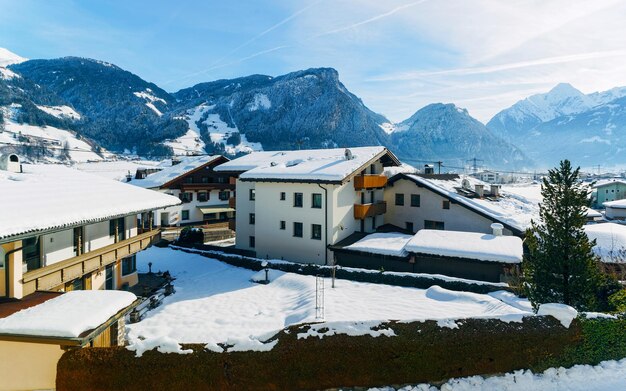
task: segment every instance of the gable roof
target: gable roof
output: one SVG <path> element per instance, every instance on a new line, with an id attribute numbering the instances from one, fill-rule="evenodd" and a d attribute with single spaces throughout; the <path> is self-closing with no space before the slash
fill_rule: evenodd
<path id="1" fill-rule="evenodd" d="M 531 201 L 526 199 L 518 195 L 510 195 L 501 191 L 501 198 L 497 201 L 490 201 L 486 199 L 472 198 L 468 198 L 456 192 L 455 187 L 462 187 L 462 179 L 457 175 L 444 177 L 444 179 L 436 179 L 436 177 L 424 178 L 426 177 L 410 174 L 398 174 L 389 179 L 388 183 L 392 184 L 399 180 L 404 179 L 413 182 L 419 187 L 425 188 L 449 200 L 451 203 L 459 205 L 494 222 L 502 223 L 505 228 L 513 232 L 516 236 L 521 236 L 530 223 L 530 219 L 534 217 L 538 211 L 538 206 Z M 466 178 L 472 185 L 477 184 L 490 185 L 470 177 Z"/>
<path id="2" fill-rule="evenodd" d="M 599 188 L 612 185 L 620 184 L 622 185 L 626 185 L 626 180 L 617 178 L 612 178 L 614 179 L 609 179 L 603 180 L 596 182 L 593 186 L 593 188 Z"/>
<path id="3" fill-rule="evenodd" d="M 204 156 L 184 157 L 180 159 L 180 163 L 172 166 L 166 167 L 159 171 L 148 175 L 145 179 L 136 179 L 131 181 L 132 184 L 144 188 L 157 188 L 166 187 L 171 182 L 182 176 L 190 173 L 200 168 L 221 158 L 228 160 L 228 158 L 218 155 L 214 155 L 210 156 Z"/>
<path id="4" fill-rule="evenodd" d="M 238 177 L 244 181 L 308 182 L 341 183 L 363 169 L 376 160 L 385 157 L 394 165 L 401 165 L 400 161 L 389 151 L 385 147 L 379 146 L 364 147 L 306 150 L 262 152 L 254 152 L 218 166 L 215 171 L 235 171 L 244 172 Z M 347 150 L 351 154 L 351 158 L 346 158 Z"/>
<path id="5" fill-rule="evenodd" d="M 52 165 L 35 165 L 23 164 L 23 173 L 16 173 L 0 170 L 0 203 L 2 210 L 0 221 L 0 243 L 14 240 L 37 233 L 43 233 L 60 229 L 66 229 L 77 226 L 162 208 L 179 204 L 181 200 L 171 196 L 62 166 Z"/>

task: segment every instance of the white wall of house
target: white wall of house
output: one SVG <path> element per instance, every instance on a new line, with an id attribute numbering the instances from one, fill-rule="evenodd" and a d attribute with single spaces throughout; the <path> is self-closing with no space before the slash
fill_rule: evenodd
<path id="1" fill-rule="evenodd" d="M 75 255 L 73 243 L 73 229 L 69 229 L 58 232 L 41 236 L 42 261 L 44 266 L 46 266 L 74 257 Z"/>
<path id="2" fill-rule="evenodd" d="M 124 237 L 129 238 L 136 236 L 137 236 L 137 216 L 135 215 L 125 216 L 125 229 L 126 233 Z"/>
<path id="3" fill-rule="evenodd" d="M 198 201 L 198 191 L 192 191 L 193 195 L 193 198 L 191 202 L 178 205 L 162 209 L 155 211 L 154 218 L 155 224 L 159 226 L 162 225 L 161 213 L 168 213 L 167 224 L 172 225 L 194 223 L 203 221 L 203 214 L 198 207 L 201 206 L 205 206 L 228 205 L 228 199 L 222 200 L 219 199 L 220 190 L 212 190 L 209 192 L 207 191 L 209 198 L 207 201 Z M 180 190 L 174 189 L 161 189 L 160 192 L 172 195 L 178 198 L 180 197 Z M 182 213 L 183 209 L 189 211 L 189 219 L 185 220 L 182 220 Z M 225 191 L 230 191 L 230 196 L 233 196 L 232 191 L 227 190 Z"/>
<path id="4" fill-rule="evenodd" d="M 250 189 L 255 189 L 255 182 L 243 182 L 238 179 L 236 183 L 237 194 L 236 201 L 236 247 L 240 249 L 256 251 L 256 249 L 249 246 L 249 240 L 250 236 L 255 236 L 255 229 L 257 225 L 249 225 L 249 214 L 254 213 L 257 202 L 249 200 L 249 195 Z"/>
<path id="5" fill-rule="evenodd" d="M 622 208 L 618 208 L 606 207 L 605 212 L 605 216 L 610 219 L 618 219 L 622 220 L 626 219 L 626 209 Z"/>
<path id="6" fill-rule="evenodd" d="M 97 249 L 101 248 L 114 243 L 114 237 L 109 235 L 109 230 L 110 224 L 108 220 L 93 224 L 87 225 L 84 230 L 85 240 L 85 252 L 93 251 Z"/>
<path id="7" fill-rule="evenodd" d="M 482 216 L 458 204 L 450 202 L 450 209 L 443 209 L 443 201 L 448 199 L 423 187 L 419 187 L 412 181 L 401 179 L 385 190 L 384 198 L 387 202 L 387 212 L 385 216 L 385 222 L 402 228 L 406 228 L 406 222 L 413 222 L 414 231 L 424 229 L 424 220 L 439 221 L 444 222 L 444 230 L 491 233 L 492 220 Z M 411 194 L 420 194 L 420 207 L 411 207 Z M 404 193 L 404 206 L 395 205 L 395 193 Z M 503 233 L 508 236 L 513 233 L 506 228 Z"/>

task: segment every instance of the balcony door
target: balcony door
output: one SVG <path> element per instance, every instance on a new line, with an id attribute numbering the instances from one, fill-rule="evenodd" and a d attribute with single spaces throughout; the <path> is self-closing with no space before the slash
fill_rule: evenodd
<path id="1" fill-rule="evenodd" d="M 84 227 L 78 227 L 73 229 L 73 240 L 74 252 L 76 256 L 83 254 L 84 252 L 85 245 L 84 244 Z"/>
<path id="2" fill-rule="evenodd" d="M 112 264 L 105 267 L 105 289 L 108 290 L 114 290 L 114 264 Z"/>

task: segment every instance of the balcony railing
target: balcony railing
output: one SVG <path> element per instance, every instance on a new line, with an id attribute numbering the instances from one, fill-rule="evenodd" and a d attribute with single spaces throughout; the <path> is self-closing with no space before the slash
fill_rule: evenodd
<path id="1" fill-rule="evenodd" d="M 355 190 L 369 189 L 376 188 L 381 188 L 386 186 L 387 182 L 387 177 L 383 175 L 363 175 L 354 177 L 354 186 Z"/>
<path id="2" fill-rule="evenodd" d="M 231 197 L 230 199 L 229 197 L 228 204 L 229 208 L 235 208 L 236 206 L 236 199 L 235 197 Z"/>
<path id="3" fill-rule="evenodd" d="M 181 186 L 181 191 L 205 190 L 234 190 L 235 188 L 234 184 L 213 182 L 211 183 L 183 183 L 179 186 Z"/>
<path id="4" fill-rule="evenodd" d="M 231 230 L 236 231 L 236 219 L 233 218 L 228 220 L 228 228 Z"/>
<path id="5" fill-rule="evenodd" d="M 71 258 L 60 262 L 24 273 L 23 278 L 23 294 L 26 295 L 38 290 L 49 290 L 62 284 L 68 282 L 113 263 L 117 260 L 141 251 L 160 238 L 160 230 L 152 230 L 130 238 Z"/>
<path id="6" fill-rule="evenodd" d="M 367 204 L 354 204 L 354 219 L 364 219 L 368 217 L 374 216 L 386 213 L 386 201 L 380 201 L 375 203 Z"/>

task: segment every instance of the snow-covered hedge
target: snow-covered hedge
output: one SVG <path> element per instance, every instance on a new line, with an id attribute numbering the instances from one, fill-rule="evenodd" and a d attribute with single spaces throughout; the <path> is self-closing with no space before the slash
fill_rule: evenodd
<path id="1" fill-rule="evenodd" d="M 243 352 L 217 353 L 210 350 L 203 344 L 183 346 L 194 351 L 188 354 L 166 354 L 153 350 L 138 358 L 133 352 L 123 348 L 85 348 L 66 352 L 58 363 L 57 388 L 61 390 L 98 389 L 161 389 L 165 386 L 171 390 L 214 390 L 300 389 L 306 390 L 361 386 L 366 387 L 440 381 L 455 377 L 503 373 L 524 368 L 539 372 L 549 367 L 579 364 L 596 364 L 601 361 L 626 357 L 626 318 L 575 319 L 568 329 L 552 316 L 525 317 L 522 322 L 505 322 L 493 319 L 467 319 L 454 322 L 456 327 L 443 327 L 435 321 L 406 323 L 392 322 L 379 325 L 376 329 L 377 335 L 357 335 L 337 334 L 321 326 L 301 325 L 289 327 L 270 339 L 276 343 L 272 350 L 261 352 L 249 351 Z"/>

